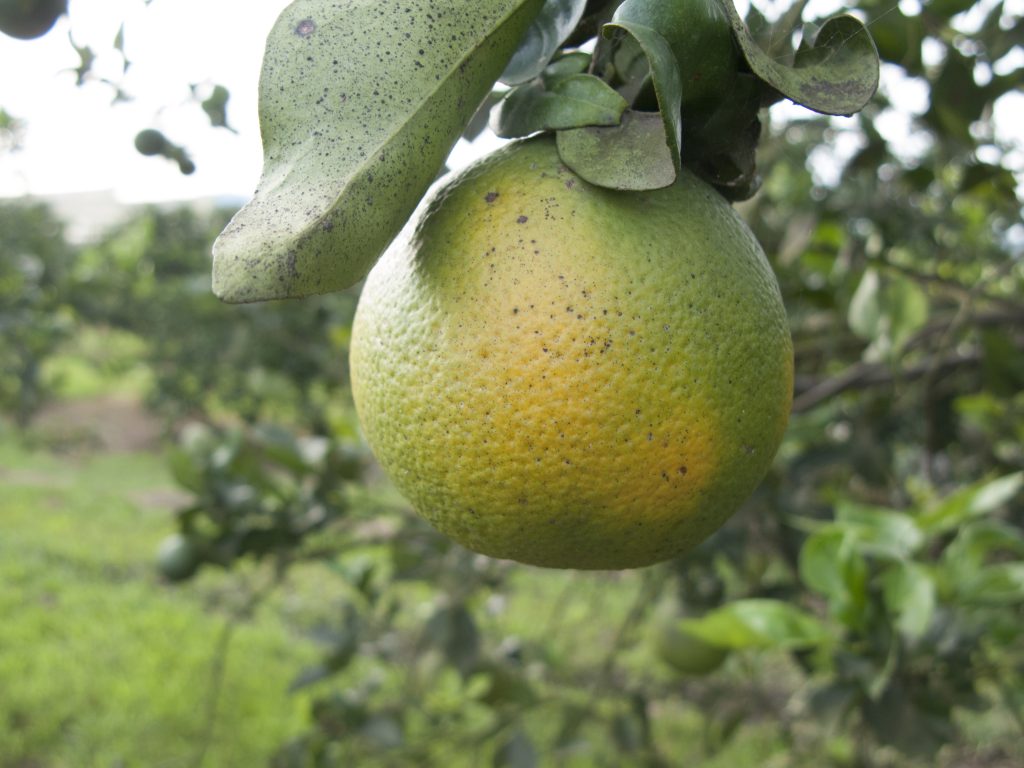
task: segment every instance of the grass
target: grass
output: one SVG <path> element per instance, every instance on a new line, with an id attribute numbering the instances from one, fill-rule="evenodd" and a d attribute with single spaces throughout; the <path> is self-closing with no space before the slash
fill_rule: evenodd
<path id="1" fill-rule="evenodd" d="M 43 378 L 58 397 L 83 397 L 101 395 L 138 395 L 147 391 L 152 386 L 152 372 L 140 361 L 145 347 L 145 341 L 132 333 L 115 329 L 84 326 L 77 328 L 71 341 L 63 346 L 60 353 L 48 358 L 43 364 Z"/>
<path id="2" fill-rule="evenodd" d="M 371 683 L 380 687 L 380 700 L 410 702 L 402 711 L 408 739 L 429 745 L 421 764 L 455 768 L 489 764 L 493 746 L 522 726 L 541 750 L 559 741 L 566 701 L 558 689 L 562 675 L 581 696 L 575 706 L 599 712 L 557 756 L 545 755 L 540 764 L 571 768 L 635 765 L 614 747 L 630 733 L 610 734 L 608 724 L 621 711 L 623 697 L 600 695 L 618 682 L 636 690 L 674 694 L 651 698 L 650 727 L 668 763 L 724 768 L 767 765 L 789 768 L 849 764 L 849 757 L 794 755 L 770 719 L 744 722 L 733 740 L 716 738 L 728 718 L 708 719 L 698 703 L 701 681 L 680 679 L 653 659 L 650 645 L 630 616 L 660 591 L 635 574 L 589 574 L 520 568 L 477 609 L 476 617 L 491 649 L 502 638 L 519 638 L 530 653 L 544 652 L 544 665 L 524 670 L 540 700 L 485 745 L 445 740 L 485 730 L 495 715 L 472 695 L 473 684 L 450 669 L 430 678 L 415 697 L 407 690 L 411 676 L 403 661 L 383 667 L 358 657 L 341 677 L 293 696 L 286 688 L 302 668 L 317 662 L 325 648 L 312 641 L 313 628 L 333 625 L 349 590 L 335 562 L 293 568 L 287 584 L 235 627 L 220 679 L 217 649 L 234 608 L 245 599 L 246 571 L 224 574 L 207 568 L 185 586 L 170 586 L 158 580 L 152 563 L 157 545 L 173 528 L 174 485 L 159 452 L 65 452 L 29 447 L 0 432 L 0 768 L 226 768 L 265 765 L 278 747 L 309 729 L 313 695 Z M 64 396 L 107 395 L 107 375 L 69 361 Z M 423 620 L 436 594 L 429 584 L 414 581 L 397 587 L 409 619 Z M 753 677 L 740 662 L 756 665 L 783 688 L 791 687 L 768 656 L 730 658 L 722 672 L 742 680 Z M 971 725 L 976 744 L 1003 743 L 1012 726 L 986 714 Z M 613 652 L 617 675 L 594 686 L 579 676 L 600 671 Z M 365 766 L 411 765 L 384 751 L 371 752 Z M 848 743 L 832 740 L 830 750 L 851 753 Z M 215 678 L 224 680 L 217 698 L 212 697 Z M 131 398 L 135 384 L 119 392 Z M 430 667 L 419 657 L 408 663 Z M 374 557 L 368 549 L 352 556 Z"/>
<path id="3" fill-rule="evenodd" d="M 321 622 L 343 595 L 316 565 L 295 570 L 287 590 L 277 592 L 251 619 L 236 625 L 213 730 L 209 712 L 215 652 L 232 605 L 239 603 L 239 576 L 206 571 L 184 587 L 162 584 L 153 569 L 153 553 L 172 528 L 169 510 L 173 485 L 159 453 L 104 453 L 88 456 L 58 455 L 0 438 L 0 505 L 3 527 L 0 543 L 0 759 L 0 768 L 109 768 L 113 766 L 194 767 L 205 749 L 205 767 L 264 766 L 273 751 L 309 726 L 310 695 L 287 695 L 286 688 L 301 667 L 316 662 L 320 649 L 301 632 Z M 524 569 L 512 584 L 502 611 L 483 628 L 491 636 L 546 637 L 562 663 L 597 663 L 615 642 L 619 623 L 594 623 L 594 615 L 624 616 L 637 598 L 637 581 Z M 700 757 L 702 717 L 692 706 L 657 719 L 667 729 L 666 742 L 680 744 L 679 756 Z M 466 716 L 465 684 L 453 675 L 436 679 L 423 702 L 430 711 Z M 522 721 L 540 744 L 551 743 L 558 725 L 543 706 Z M 437 764 L 472 766 L 474 756 L 442 741 L 435 742 Z M 753 765 L 759 755 L 745 739 L 722 765 Z M 594 766 L 592 750 L 565 755 L 565 766 Z M 593 745 L 605 741 L 607 734 L 585 730 L 580 734 Z M 345 679 L 364 677 L 358 662 Z M 396 671 L 388 685 L 400 685 L 405 677 Z M 415 604 L 416 587 L 411 584 L 407 597 Z M 761 754 L 772 750 L 755 739 Z"/>
<path id="4" fill-rule="evenodd" d="M 152 568 L 152 553 L 171 528 L 167 510 L 145 502 L 171 486 L 160 455 L 109 455 L 73 460 L 21 449 L 9 440 L 0 442 L 0 504 L 3 529 L 0 546 L 0 767 L 192 766 L 200 749 L 207 748 L 206 766 L 263 766 L 272 750 L 306 725 L 307 699 L 284 695 L 295 669 L 315 657 L 313 646 L 290 633 L 274 614 L 264 611 L 237 627 L 227 659 L 214 731 L 208 732 L 212 660 L 227 615 L 214 597 L 232 590 L 237 579 L 213 573 L 183 588 L 160 584 Z"/>

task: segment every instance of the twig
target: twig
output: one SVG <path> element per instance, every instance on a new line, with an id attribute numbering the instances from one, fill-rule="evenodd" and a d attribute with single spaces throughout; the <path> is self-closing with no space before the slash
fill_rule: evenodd
<path id="1" fill-rule="evenodd" d="M 218 636 L 211 665 L 209 686 L 207 690 L 204 712 L 204 723 L 203 732 L 199 740 L 199 749 L 193 761 L 194 768 L 201 768 L 212 744 L 217 717 L 217 711 L 224 683 L 227 659 L 233 634 L 239 620 L 237 616 L 232 616 L 227 619 L 222 627 Z"/>
<path id="2" fill-rule="evenodd" d="M 1008 298 L 995 295 L 985 292 L 983 283 L 975 286 L 967 286 L 957 281 L 932 274 L 920 272 L 911 268 L 877 258 L 868 259 L 868 263 L 877 268 L 893 271 L 922 284 L 935 286 L 947 290 L 964 298 L 981 299 L 1009 310 L 1020 313 L 1024 309 L 1024 305 Z M 997 279 L 1014 266 L 1016 262 L 1008 260 L 993 279 Z"/>
<path id="3" fill-rule="evenodd" d="M 811 385 L 794 398 L 792 410 L 795 414 L 805 412 L 838 395 L 852 389 L 862 389 L 889 384 L 899 381 L 908 381 L 921 378 L 933 370 L 933 364 L 940 373 L 980 363 L 984 355 L 976 350 L 968 353 L 955 353 L 938 360 L 936 365 L 932 359 L 909 367 L 895 369 L 885 363 L 868 363 L 860 362 L 851 366 L 837 376 L 823 380 Z"/>
<path id="4" fill-rule="evenodd" d="M 616 657 L 625 645 L 630 630 L 636 627 L 645 611 L 649 608 L 658 592 L 668 577 L 668 571 L 663 568 L 653 568 L 644 572 L 642 576 L 642 582 L 632 605 L 617 630 L 613 641 L 601 666 L 601 672 L 594 680 L 593 691 L 596 695 L 608 683 L 614 663 Z"/>
<path id="5" fill-rule="evenodd" d="M 885 363 L 868 363 L 861 361 L 850 366 L 836 376 L 816 381 L 801 377 L 797 381 L 797 392 L 792 409 L 794 413 L 806 412 L 827 400 L 851 389 L 861 389 L 925 377 L 934 377 L 954 369 L 979 363 L 984 358 L 980 349 L 964 353 L 954 353 L 944 356 L 933 356 L 918 364 L 901 368 Z M 907 341 L 904 347 L 905 351 L 920 346 L 936 334 L 941 334 L 942 345 L 947 345 L 950 334 L 965 325 L 1010 327 L 1024 325 L 1024 309 L 1016 308 L 1011 311 L 969 313 L 960 311 L 952 318 L 944 318 L 928 324 Z"/>
<path id="6" fill-rule="evenodd" d="M 219 706 L 226 674 L 227 661 L 231 643 L 235 630 L 243 618 L 247 616 L 282 582 L 285 572 L 283 567 L 277 566 L 271 581 L 261 588 L 251 592 L 247 600 L 226 619 L 218 635 L 211 663 L 210 676 L 210 683 L 207 689 L 204 711 L 204 725 L 198 748 L 192 763 L 193 768 L 202 768 L 212 744 L 217 721 Z"/>

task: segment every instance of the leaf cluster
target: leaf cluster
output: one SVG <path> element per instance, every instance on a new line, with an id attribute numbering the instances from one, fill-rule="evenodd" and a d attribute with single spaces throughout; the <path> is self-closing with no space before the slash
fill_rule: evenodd
<path id="1" fill-rule="evenodd" d="M 878 57 L 867 29 L 853 16 L 840 16 L 804 33 L 800 46 L 787 57 L 765 54 L 730 0 L 644 0 L 591 4 L 581 0 L 493 0 L 444 4 L 358 2 L 341 9 L 326 0 L 297 0 L 283 12 L 268 39 L 261 82 L 260 115 L 264 144 L 264 168 L 258 192 L 226 228 L 214 246 L 214 292 L 234 303 L 338 291 L 361 280 L 412 214 L 459 137 L 481 129 L 473 114 L 497 86 L 491 126 L 500 137 L 512 138 L 554 130 L 561 160 L 586 182 L 621 190 L 647 190 L 670 185 L 686 164 L 731 199 L 749 198 L 760 184 L 754 155 L 760 134 L 759 109 L 785 97 L 825 114 L 850 114 L 862 108 L 878 87 Z"/>

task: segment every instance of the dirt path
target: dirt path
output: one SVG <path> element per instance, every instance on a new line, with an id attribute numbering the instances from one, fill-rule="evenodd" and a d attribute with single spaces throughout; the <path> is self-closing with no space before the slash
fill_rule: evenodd
<path id="1" fill-rule="evenodd" d="M 77 447 L 108 452 L 134 452 L 155 450 L 159 447 L 162 435 L 161 423 L 146 410 L 139 400 L 128 396 L 104 395 L 92 398 L 53 403 L 42 410 L 33 422 L 32 430 L 48 442 L 73 450 Z"/>

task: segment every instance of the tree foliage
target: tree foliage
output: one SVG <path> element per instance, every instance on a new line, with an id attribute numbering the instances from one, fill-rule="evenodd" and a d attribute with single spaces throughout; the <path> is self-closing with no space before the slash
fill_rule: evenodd
<path id="1" fill-rule="evenodd" d="M 207 423 L 185 429 L 170 461 L 177 480 L 191 496 L 176 518 L 200 569 L 255 563 L 278 584 L 312 563 L 327 564 L 346 596 L 318 635 L 325 649 L 320 663 L 297 672 L 293 687 L 317 692 L 307 730 L 277 752 L 274 766 L 397 765 L 672 765 L 709 758 L 767 724 L 781 745 L 773 764 L 790 766 L 1009 765 L 1024 761 L 1024 646 L 1019 629 L 1024 618 L 1024 283 L 1020 148 L 1003 144 L 993 118 L 995 104 L 1020 87 L 1020 12 L 1005 2 L 924 1 L 917 13 L 867 0 L 856 6 L 883 60 L 883 88 L 856 117 L 796 116 L 783 105 L 761 113 L 760 190 L 740 207 L 773 262 L 786 300 L 796 347 L 797 386 L 792 424 L 769 476 L 743 510 L 707 543 L 683 558 L 639 572 L 566 576 L 488 560 L 454 546 L 408 514 L 358 442 L 345 402 L 344 353 L 354 294 L 346 293 L 295 304 L 224 308 L 209 295 L 209 243 L 221 224 L 186 214 L 147 213 L 76 258 L 70 288 L 62 281 L 68 252 L 56 247 L 52 221 L 24 208 L 0 230 L 7 240 L 16 223 L 51 235 L 4 251 L 4 351 L 30 330 L 43 341 L 9 367 L 14 381 L 55 347 L 70 305 L 83 321 L 127 328 L 146 338 L 159 403 Z M 589 113 L 606 92 L 579 77 L 577 53 L 566 51 L 504 98 L 495 115 L 498 130 L 568 129 L 550 94 L 584 96 Z M 773 8 L 773 24 L 758 3 L 745 18 L 753 40 L 775 61 L 793 61 L 795 31 L 806 3 Z M 570 48 L 593 37 L 617 4 L 591 1 L 568 38 Z M 722 663 L 705 676 L 673 662 L 673 654 L 696 638 Z M 703 743 L 686 745 L 678 739 L 680 715 L 696 708 L 702 713 Z M 510 618 L 522 602 L 544 608 L 546 620 Z M 23 391 L 10 385 L 0 393 L 9 409 Z M 975 732 L 979 717 L 988 719 L 984 749 Z"/>
<path id="2" fill-rule="evenodd" d="M 15 202 L 0 205 L 0 341 L 0 408 L 12 414 L 18 425 L 25 426 L 47 397 L 47 388 L 42 378 L 41 364 L 71 332 L 74 317 L 65 299 L 75 250 L 65 242 L 62 224 L 45 205 Z"/>

